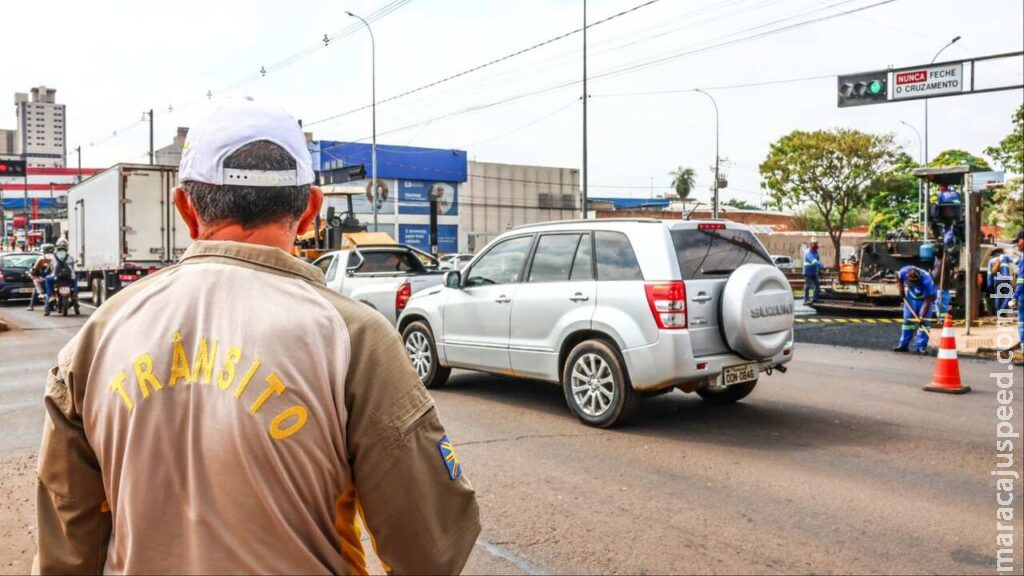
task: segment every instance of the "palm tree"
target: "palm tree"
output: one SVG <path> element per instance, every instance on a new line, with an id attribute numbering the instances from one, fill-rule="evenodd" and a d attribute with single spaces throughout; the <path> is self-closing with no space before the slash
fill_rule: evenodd
<path id="1" fill-rule="evenodd" d="M 673 177 L 671 185 L 681 200 L 687 199 L 695 185 L 696 174 L 695 169 L 680 167 L 668 174 Z"/>

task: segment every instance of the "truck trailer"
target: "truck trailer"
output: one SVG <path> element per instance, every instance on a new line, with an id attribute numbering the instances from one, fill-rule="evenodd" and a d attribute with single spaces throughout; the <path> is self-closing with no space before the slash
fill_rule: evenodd
<path id="1" fill-rule="evenodd" d="M 71 188 L 68 194 L 68 237 L 71 254 L 76 258 L 79 286 L 92 292 L 93 302 L 97 305 L 138 279 L 176 262 L 191 242 L 186 224 L 180 219 L 172 200 L 172 192 L 177 185 L 177 167 L 131 164 L 117 164 Z"/>

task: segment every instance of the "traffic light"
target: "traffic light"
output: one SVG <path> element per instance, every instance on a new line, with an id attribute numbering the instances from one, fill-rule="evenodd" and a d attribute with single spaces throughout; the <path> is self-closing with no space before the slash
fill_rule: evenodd
<path id="1" fill-rule="evenodd" d="M 15 178 L 23 178 L 26 174 L 26 162 L 23 160 L 4 160 L 0 159 L 0 178 L 6 177 Z"/>
<path id="2" fill-rule="evenodd" d="M 880 71 L 838 76 L 838 104 L 839 108 L 854 106 L 882 103 L 889 101 L 888 86 L 888 71 Z"/>
<path id="3" fill-rule="evenodd" d="M 341 184 L 352 181 L 364 179 L 366 174 L 365 165 L 361 164 L 344 166 L 338 161 L 333 161 L 326 164 L 323 171 L 319 172 L 319 185 Z"/>

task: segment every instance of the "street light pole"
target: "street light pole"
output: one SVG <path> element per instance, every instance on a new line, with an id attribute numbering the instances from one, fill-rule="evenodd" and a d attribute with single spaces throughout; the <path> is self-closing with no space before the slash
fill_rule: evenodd
<path id="1" fill-rule="evenodd" d="M 720 211 L 719 196 L 719 187 L 720 183 L 719 174 L 720 161 L 719 150 L 719 111 L 716 100 L 706 91 L 699 89 L 695 89 L 696 92 L 703 94 L 709 98 L 712 102 L 715 110 L 715 157 L 713 195 L 713 218 L 718 220 Z"/>
<path id="2" fill-rule="evenodd" d="M 919 143 L 919 161 L 923 167 L 924 161 L 923 141 L 920 132 L 912 125 L 905 121 L 900 120 L 899 123 L 906 126 L 914 131 L 917 136 Z M 923 222 L 922 214 L 924 210 L 924 204 L 923 200 L 924 196 L 924 183 L 923 179 L 919 179 L 918 194 L 919 192 L 919 212 L 918 216 L 919 222 Z"/>
<path id="3" fill-rule="evenodd" d="M 581 218 L 587 219 L 588 187 L 588 178 L 589 174 L 588 163 L 587 108 L 588 104 L 587 83 L 587 29 L 586 0 L 583 0 L 583 28 L 582 32 L 583 42 L 583 92 L 582 96 L 583 102 L 583 135 L 582 166 L 583 170 L 582 179 L 582 187 Z"/>
<path id="4" fill-rule="evenodd" d="M 924 163 L 927 164 L 929 160 L 929 111 L 928 107 L 929 99 L 925 97 L 924 102 L 925 111 L 924 124 Z M 925 187 L 924 201 L 923 205 L 924 209 L 924 241 L 928 242 L 928 206 L 930 193 L 927 183 Z M 957 36 L 937 51 L 930 63 L 935 62 L 940 54 L 946 49 L 954 44 L 961 39 L 961 36 Z"/>
<path id="5" fill-rule="evenodd" d="M 375 91 L 376 87 L 375 78 L 375 41 L 372 29 L 367 21 L 361 17 L 347 10 L 346 14 L 361 21 L 365 25 L 371 40 L 371 88 L 372 132 L 371 157 L 371 178 L 373 221 L 373 226 L 374 232 L 378 232 L 378 202 L 377 157 L 376 118 L 376 100 Z"/>

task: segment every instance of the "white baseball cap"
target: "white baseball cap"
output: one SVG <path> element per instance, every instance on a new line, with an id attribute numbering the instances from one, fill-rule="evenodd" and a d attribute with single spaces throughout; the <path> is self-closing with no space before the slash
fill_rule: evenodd
<path id="1" fill-rule="evenodd" d="M 296 186 L 311 184 L 315 178 L 311 158 L 304 135 L 297 121 L 281 107 L 255 102 L 252 98 L 226 99 L 216 107 L 208 117 L 188 131 L 183 148 L 178 177 L 180 181 L 190 180 L 215 185 L 239 185 L 261 187 Z M 293 170 L 248 170 L 223 168 L 224 159 L 247 144 L 263 140 L 274 142 L 294 158 L 297 167 Z"/>

